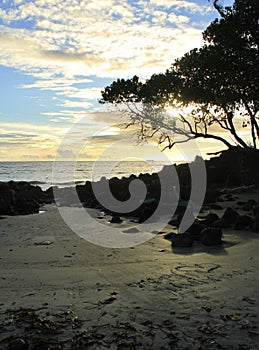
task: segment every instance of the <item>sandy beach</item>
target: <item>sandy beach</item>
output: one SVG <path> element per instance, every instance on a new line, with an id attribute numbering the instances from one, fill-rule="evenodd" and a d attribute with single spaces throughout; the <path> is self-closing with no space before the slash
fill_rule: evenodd
<path id="1" fill-rule="evenodd" d="M 47 205 L 44 213 L 21 216 L 6 217 L 0 221 L 0 269 L 1 292 L 0 349 L 7 349 L 8 342 L 27 339 L 32 349 L 210 349 L 259 349 L 259 331 L 257 327 L 259 279 L 258 275 L 259 259 L 259 234 L 249 231 L 224 230 L 224 245 L 215 247 L 206 247 L 196 241 L 192 248 L 181 248 L 172 251 L 170 242 L 164 238 L 164 234 L 159 234 L 147 242 L 131 248 L 118 249 L 106 248 L 94 245 L 76 235 L 64 222 L 55 205 Z M 171 231 L 172 227 L 167 226 L 163 232 Z"/>

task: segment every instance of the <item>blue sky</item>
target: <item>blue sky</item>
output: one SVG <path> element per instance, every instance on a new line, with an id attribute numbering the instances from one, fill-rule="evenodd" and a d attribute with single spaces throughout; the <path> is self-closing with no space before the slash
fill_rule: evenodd
<path id="1" fill-rule="evenodd" d="M 1 0 L 0 7 L 0 161 L 25 160 L 51 160 L 63 155 L 78 156 L 79 151 L 74 149 L 75 145 L 87 143 L 86 150 L 80 149 L 80 154 L 83 159 L 95 159 L 109 145 L 119 139 L 119 133 L 125 138 L 125 131 L 121 131 L 118 125 L 121 121 L 119 114 L 97 103 L 101 90 L 115 79 L 130 77 L 136 74 L 144 79 L 154 73 L 163 72 L 175 59 L 191 49 L 202 45 L 202 32 L 217 15 L 211 3 L 206 0 L 87 0 Z M 59 144 L 65 138 L 65 152 L 60 152 Z M 125 154 L 128 148 L 121 146 L 117 153 Z M 214 148 L 213 143 L 209 146 L 204 144 L 204 149 Z M 76 122 L 79 126 L 76 131 L 71 131 Z M 175 157 L 172 152 L 170 157 Z"/>

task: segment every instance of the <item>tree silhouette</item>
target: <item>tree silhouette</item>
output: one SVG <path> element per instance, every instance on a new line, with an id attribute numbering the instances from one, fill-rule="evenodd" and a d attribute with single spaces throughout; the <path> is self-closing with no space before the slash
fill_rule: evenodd
<path id="1" fill-rule="evenodd" d="M 140 139 L 157 138 L 159 144 L 166 148 L 170 148 L 177 143 L 199 138 L 213 139 L 220 141 L 229 148 L 237 146 L 244 148 L 252 147 L 256 149 L 259 138 L 258 111 L 259 102 L 258 93 L 258 70 L 259 62 L 258 55 L 259 33 L 259 0 L 236 0 L 232 7 L 224 7 L 216 0 L 212 2 L 221 17 L 213 21 L 203 33 L 204 45 L 200 48 L 196 48 L 187 53 L 181 58 L 176 60 L 165 73 L 155 74 L 149 79 L 142 83 L 137 76 L 127 80 L 119 79 L 103 90 L 100 103 L 110 103 L 122 109 L 130 118 L 129 124 L 135 124 L 140 125 L 139 135 Z M 250 138 L 246 139 L 240 135 L 242 128 L 249 129 Z"/>

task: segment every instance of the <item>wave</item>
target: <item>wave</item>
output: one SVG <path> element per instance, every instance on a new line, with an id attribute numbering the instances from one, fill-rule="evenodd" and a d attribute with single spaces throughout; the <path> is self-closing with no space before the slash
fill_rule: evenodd
<path id="1" fill-rule="evenodd" d="M 30 184 L 35 185 L 47 184 L 49 182 L 37 181 L 33 180 L 35 181 L 28 181 Z"/>

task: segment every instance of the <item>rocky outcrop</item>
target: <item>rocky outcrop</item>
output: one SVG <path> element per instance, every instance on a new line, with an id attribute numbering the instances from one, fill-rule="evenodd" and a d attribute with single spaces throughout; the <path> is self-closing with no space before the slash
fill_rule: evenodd
<path id="1" fill-rule="evenodd" d="M 196 221 L 188 228 L 188 232 L 190 233 L 192 239 L 195 240 L 199 241 L 201 237 L 201 233 L 207 226 L 201 222 Z"/>
<path id="2" fill-rule="evenodd" d="M 7 183 L 0 183 L 0 215 L 23 215 L 35 213 L 38 213 L 40 208 L 43 204 L 51 201 L 51 199 L 39 186 L 34 186 L 27 182 L 17 182 L 11 181 Z"/>
<path id="3" fill-rule="evenodd" d="M 255 216 L 253 220 L 253 228 L 254 232 L 259 233 L 259 216 Z"/>
<path id="4" fill-rule="evenodd" d="M 201 241 L 204 245 L 208 246 L 221 245 L 222 243 L 222 232 L 220 228 L 216 228 L 208 227 L 209 228 L 205 228 L 201 233 Z"/>
<path id="5" fill-rule="evenodd" d="M 119 217 L 121 216 L 116 215 L 112 216 L 112 217 L 110 221 L 110 223 L 114 223 L 119 224 L 123 222 L 123 220 Z"/>
<path id="6" fill-rule="evenodd" d="M 170 240 L 173 248 L 180 247 L 192 247 L 193 243 L 193 239 L 192 239 L 190 234 L 187 232 L 179 234 L 173 233 L 171 236 Z"/>
<path id="7" fill-rule="evenodd" d="M 238 216 L 238 212 L 232 208 L 231 207 L 227 207 L 222 217 L 222 220 L 229 225 L 234 225 Z"/>
<path id="8" fill-rule="evenodd" d="M 234 225 L 235 230 L 241 230 L 250 229 L 253 225 L 253 220 L 251 216 L 247 215 L 238 215 L 236 219 L 235 226 Z"/>

